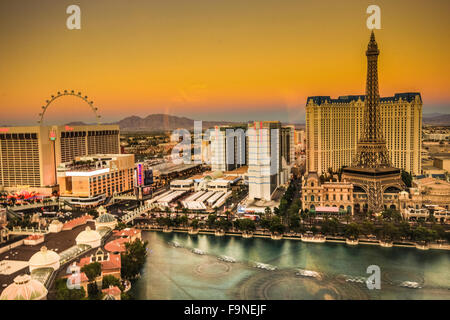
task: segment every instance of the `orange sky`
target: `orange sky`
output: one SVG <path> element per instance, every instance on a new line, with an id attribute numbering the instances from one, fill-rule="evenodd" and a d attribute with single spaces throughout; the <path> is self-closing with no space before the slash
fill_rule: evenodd
<path id="1" fill-rule="evenodd" d="M 370 33 L 366 27 L 366 8 L 370 3 L 381 6 L 382 30 L 376 30 L 376 36 L 381 52 L 379 62 L 380 94 L 388 97 L 397 92 L 420 91 L 424 101 L 424 112 L 447 112 L 450 104 L 449 19 L 450 0 L 397 0 L 379 1 L 349 0 L 230 0 L 222 1 L 200 0 L 134 1 L 116 0 L 74 1 L 23 0 L 2 0 L 0 4 L 0 71 L 0 124 L 35 124 L 44 101 L 59 90 L 70 89 L 83 92 L 94 100 L 105 122 L 118 120 L 129 115 L 145 116 L 152 113 L 166 113 L 207 120 L 275 120 L 303 122 L 306 96 L 364 94 L 366 68 L 365 51 Z M 88 108 L 73 98 L 63 98 L 48 110 L 47 122 L 82 120 L 95 121 Z M 82 30 L 69 31 L 66 27 L 66 7 L 71 4 L 79 4 L 82 12 Z"/>

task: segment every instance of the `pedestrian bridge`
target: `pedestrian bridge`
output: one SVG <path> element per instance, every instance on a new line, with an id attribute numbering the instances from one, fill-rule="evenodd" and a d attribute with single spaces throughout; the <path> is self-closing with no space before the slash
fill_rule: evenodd
<path id="1" fill-rule="evenodd" d="M 114 201 L 123 200 L 137 200 L 136 196 L 134 195 L 116 195 L 118 196 L 113 196 L 112 201 L 113 199 L 113 203 Z"/>
<path id="2" fill-rule="evenodd" d="M 141 206 L 132 211 L 128 212 L 120 218 L 123 223 L 127 223 L 134 220 L 134 219 L 138 217 L 144 213 L 148 212 L 152 207 L 150 204 L 145 204 Z"/>

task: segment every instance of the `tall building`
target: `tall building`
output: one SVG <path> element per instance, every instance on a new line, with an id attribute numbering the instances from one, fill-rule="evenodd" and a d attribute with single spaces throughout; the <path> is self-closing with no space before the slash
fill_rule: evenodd
<path id="1" fill-rule="evenodd" d="M 270 201 L 277 187 L 289 181 L 290 167 L 294 160 L 294 129 L 291 127 L 282 127 L 280 122 L 276 121 L 265 121 L 263 122 L 256 122 L 248 124 L 248 156 L 249 160 L 248 171 L 249 195 L 249 200 L 263 200 Z"/>
<path id="2" fill-rule="evenodd" d="M 332 99 L 328 96 L 308 97 L 306 107 L 307 171 L 316 172 L 320 175 L 327 172 L 330 167 L 335 173 L 343 166 L 349 166 L 356 153 L 356 147 L 363 129 L 365 96 L 360 94 L 355 96 L 342 96 L 337 99 Z M 421 174 L 421 147 L 422 125 L 422 101 L 420 93 L 400 93 L 390 97 L 379 98 L 380 127 L 386 143 L 390 160 L 395 167 L 403 169 L 415 175 Z"/>
<path id="3" fill-rule="evenodd" d="M 132 190 L 134 186 L 134 173 L 135 167 L 133 154 L 100 154 L 87 156 L 77 157 L 74 161 L 58 164 L 58 183 L 60 187 L 60 196 L 70 203 L 82 206 L 96 205 L 108 197 L 117 193 L 121 193 Z"/>
<path id="4" fill-rule="evenodd" d="M 344 168 L 342 178 L 344 182 L 350 182 L 357 188 L 367 194 L 368 210 L 375 212 L 381 212 L 384 207 L 384 193 L 388 190 L 394 189 L 400 191 L 405 187 L 400 175 L 400 170 L 392 166 L 384 137 L 381 129 L 381 119 L 379 109 L 378 65 L 378 59 L 379 51 L 373 31 L 372 32 L 366 53 L 367 59 L 367 68 L 366 97 L 364 107 L 364 120 L 361 134 L 357 145 L 356 154 L 350 167 Z"/>
<path id="5" fill-rule="evenodd" d="M 73 160 L 76 157 L 94 154 L 120 154 L 120 142 L 119 125 L 101 125 L 75 126 L 73 127 L 65 125 L 51 128 L 56 131 L 56 154 L 57 164 Z"/>
<path id="6" fill-rule="evenodd" d="M 211 143 L 210 147 L 211 159 L 211 167 L 212 171 L 231 171 L 240 167 L 247 165 L 248 153 L 248 138 L 246 135 L 247 126 L 223 126 L 219 127 L 217 126 L 210 134 L 210 139 Z"/>
<path id="7" fill-rule="evenodd" d="M 119 125 L 89 125 L 87 126 L 47 126 L 13 127 L 0 128 L 0 185 L 7 188 L 24 187 L 32 187 L 36 188 L 56 185 L 56 167 L 61 163 L 73 160 L 75 157 L 98 153 L 120 153 L 119 134 Z"/>
<path id="8" fill-rule="evenodd" d="M 393 123 L 386 125 L 387 119 L 382 117 L 382 102 L 380 103 L 378 84 L 378 58 L 379 52 L 373 31 L 366 51 L 367 70 L 366 93 L 365 97 L 345 97 L 340 100 L 346 100 L 346 104 L 339 102 L 334 107 L 328 97 L 314 98 L 325 101 L 331 106 L 329 110 L 335 113 L 336 119 L 332 119 L 326 116 L 324 120 L 318 121 L 322 116 L 320 108 L 310 108 L 307 122 L 308 148 L 309 152 L 308 167 L 309 171 L 302 188 L 302 209 L 314 210 L 346 212 L 350 213 L 364 211 L 370 211 L 377 213 L 386 208 L 398 209 L 399 192 L 404 188 L 399 169 L 393 166 L 391 159 L 393 150 L 389 151 L 382 129 L 391 126 L 389 132 L 397 130 L 402 126 L 412 131 L 411 123 L 405 124 L 403 120 L 399 120 L 402 124 Z M 312 170 L 318 167 L 318 155 L 328 157 L 333 161 L 338 162 L 337 168 L 347 164 L 342 173 L 341 182 L 322 182 L 317 173 Z M 421 104 L 420 94 L 402 94 L 398 100 L 399 108 L 406 108 L 412 113 L 411 105 L 407 106 L 403 99 Z M 319 150 L 320 135 L 323 133 L 329 140 L 320 149 L 329 152 L 324 155 L 318 152 L 311 154 L 310 145 Z M 362 109 L 352 109 L 360 115 L 352 115 L 347 106 L 364 102 Z M 311 129 L 311 125 L 319 126 L 318 136 L 314 137 L 315 132 Z M 415 133 L 409 132 L 404 135 L 409 135 L 408 142 Z M 322 172 L 328 168 L 322 162 Z M 340 153 L 337 146 L 343 147 L 344 151 Z M 358 117 L 361 117 L 360 123 L 355 123 Z M 329 141 L 336 143 L 330 147 Z M 347 123 L 347 128 L 341 123 Z M 416 140 L 420 142 L 420 135 Z"/>

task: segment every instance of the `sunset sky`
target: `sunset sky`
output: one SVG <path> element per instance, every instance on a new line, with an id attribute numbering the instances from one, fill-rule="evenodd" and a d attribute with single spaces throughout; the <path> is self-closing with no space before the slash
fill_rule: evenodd
<path id="1" fill-rule="evenodd" d="M 112 122 L 131 115 L 146 116 L 153 113 L 163 113 L 205 120 L 277 120 L 304 123 L 304 108 L 307 96 L 364 94 L 366 66 L 365 50 L 371 33 L 366 26 L 366 9 L 371 3 L 381 6 L 381 30 L 375 30 L 380 50 L 379 69 L 380 92 L 383 97 L 399 92 L 421 92 L 424 103 L 424 113 L 450 113 L 450 0 L 387 0 L 383 1 L 343 0 L 105 0 L 68 1 L 58 0 L 1 0 L 0 5 L 0 125 L 36 125 L 40 108 L 51 95 L 66 89 L 84 92 L 98 106 L 104 122 Z M 74 121 L 95 122 L 87 106 L 73 98 L 66 97 L 54 103 L 48 111 L 47 124 Z M 81 30 L 67 30 L 66 25 L 66 7 L 74 3 L 81 7 Z"/>

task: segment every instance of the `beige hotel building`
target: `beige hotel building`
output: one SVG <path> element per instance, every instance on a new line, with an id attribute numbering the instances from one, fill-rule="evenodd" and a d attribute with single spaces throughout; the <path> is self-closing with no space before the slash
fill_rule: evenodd
<path id="1" fill-rule="evenodd" d="M 70 203 L 75 205 L 86 206 L 96 205 L 112 195 L 132 190 L 134 186 L 134 170 L 135 166 L 133 154 L 99 154 L 87 156 L 79 157 L 72 161 L 59 164 L 57 170 L 58 180 L 58 184 L 60 188 L 60 196 Z"/>
<path id="2" fill-rule="evenodd" d="M 101 125 L 69 126 L 38 126 L 16 127 L 0 127 L 0 186 L 9 191 L 31 188 L 44 192 L 45 187 L 51 187 L 56 185 L 56 167 L 61 163 L 67 162 L 81 156 L 101 153 L 120 154 L 119 131 L 119 125 Z"/>
<path id="3" fill-rule="evenodd" d="M 320 175 L 327 172 L 330 167 L 335 173 L 343 166 L 350 166 L 356 151 L 356 147 L 363 124 L 364 95 L 356 95 L 352 96 L 342 96 L 337 99 L 332 99 L 328 96 L 320 96 L 308 97 L 306 107 L 307 172 L 316 172 Z M 415 175 L 421 174 L 421 148 L 422 126 L 422 101 L 420 93 L 400 93 L 393 96 L 380 98 L 380 109 L 382 124 L 382 129 L 390 155 L 393 166 L 402 169 Z"/>

